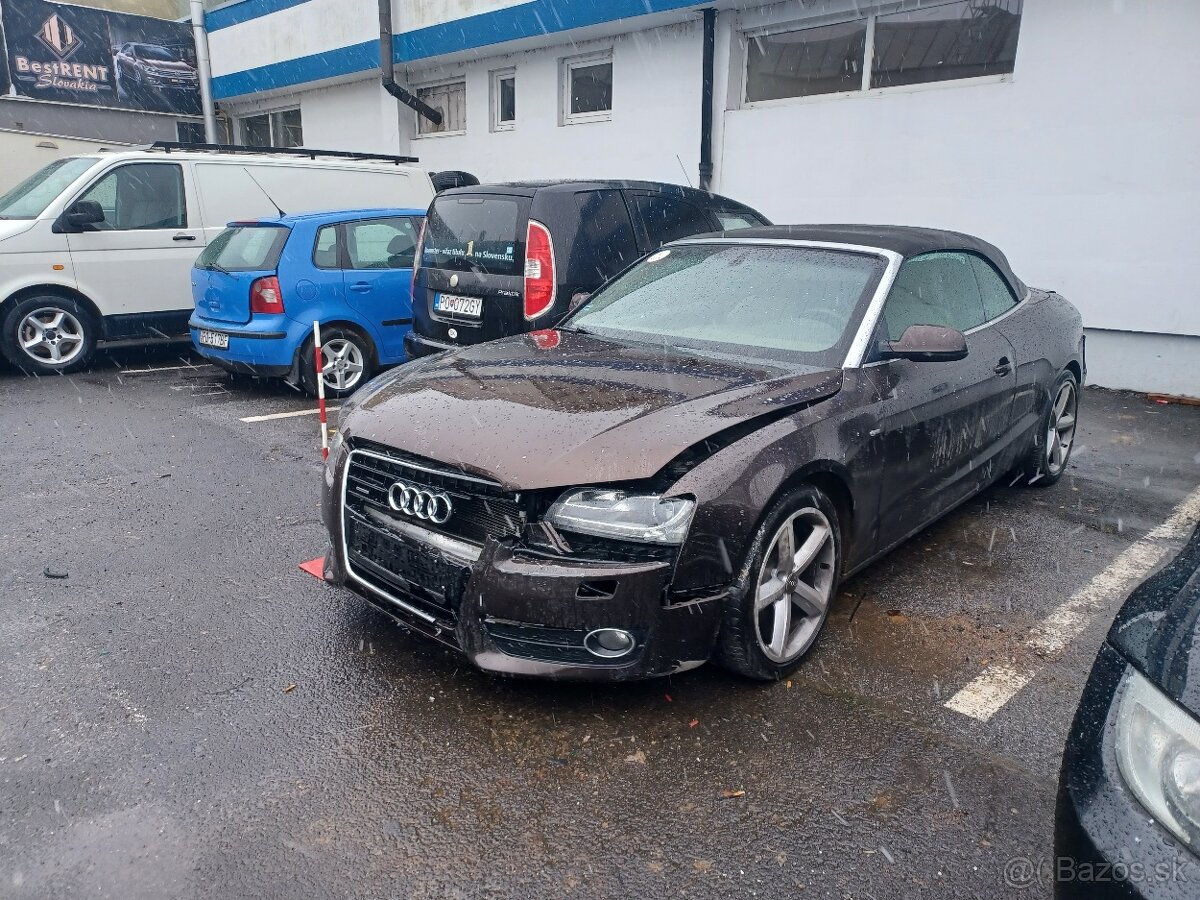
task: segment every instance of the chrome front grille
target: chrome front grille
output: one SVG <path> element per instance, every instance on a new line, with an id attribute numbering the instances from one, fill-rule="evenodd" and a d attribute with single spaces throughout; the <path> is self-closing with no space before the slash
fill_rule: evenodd
<path id="1" fill-rule="evenodd" d="M 519 495 L 506 491 L 495 482 L 449 469 L 432 462 L 392 452 L 360 448 L 356 445 L 347 468 L 346 503 L 348 508 L 365 517 L 369 516 L 368 510 L 480 546 L 489 538 L 519 535 L 525 521 Z M 398 482 L 434 496 L 442 495 L 449 499 L 451 508 L 448 516 L 440 523 L 430 518 L 397 510 L 389 501 L 389 491 Z"/>
<path id="2" fill-rule="evenodd" d="M 524 523 L 519 495 L 507 492 L 495 482 L 392 451 L 355 444 L 348 458 L 343 489 L 343 540 L 349 576 L 430 623 L 453 623 L 474 561 L 487 538 L 519 535 Z M 403 490 L 440 499 L 436 514 L 422 515 L 420 505 L 404 501 Z M 449 513 L 445 516 L 442 501 L 448 501 Z"/>

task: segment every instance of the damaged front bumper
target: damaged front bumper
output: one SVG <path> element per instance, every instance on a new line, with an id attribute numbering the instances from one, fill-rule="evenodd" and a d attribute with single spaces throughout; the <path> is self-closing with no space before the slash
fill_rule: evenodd
<path id="1" fill-rule="evenodd" d="M 370 521 L 339 506 L 326 511 L 334 546 L 326 558 L 325 579 L 352 590 L 401 624 L 462 651 L 479 669 L 503 675 L 594 681 L 624 681 L 665 675 L 700 666 L 713 652 L 725 593 L 721 592 L 673 604 L 668 593 L 674 561 L 616 562 L 558 557 L 523 546 L 517 539 L 487 540 L 481 547 L 381 514 Z M 617 658 L 606 657 L 592 634 L 612 628 L 632 635 L 633 648 Z M 380 566 L 380 541 L 386 542 L 393 565 Z"/>

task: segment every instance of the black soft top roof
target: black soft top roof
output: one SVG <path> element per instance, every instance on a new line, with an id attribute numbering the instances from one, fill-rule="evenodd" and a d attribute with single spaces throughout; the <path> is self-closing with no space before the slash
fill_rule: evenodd
<path id="1" fill-rule="evenodd" d="M 818 225 L 784 225 L 748 228 L 726 233 L 726 237 L 745 239 L 803 240 L 852 244 L 893 251 L 906 258 L 938 250 L 958 250 L 975 253 L 988 259 L 1007 281 L 1019 299 L 1026 293 L 1026 286 L 1012 271 L 1005 255 L 994 245 L 968 234 L 939 229 L 911 226 L 844 224 Z"/>

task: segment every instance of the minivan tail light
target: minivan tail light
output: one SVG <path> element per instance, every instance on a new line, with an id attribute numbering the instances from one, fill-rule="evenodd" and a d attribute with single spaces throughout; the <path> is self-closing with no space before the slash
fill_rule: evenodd
<path id="1" fill-rule="evenodd" d="M 554 303 L 556 288 L 556 278 L 554 256 L 550 233 L 546 226 L 530 219 L 527 229 L 525 256 L 524 285 L 524 315 L 527 320 L 532 320 L 548 311 Z"/>
<path id="2" fill-rule="evenodd" d="M 283 300 L 277 276 L 267 276 L 255 280 L 250 287 L 250 310 L 252 314 L 278 314 L 284 312 Z"/>

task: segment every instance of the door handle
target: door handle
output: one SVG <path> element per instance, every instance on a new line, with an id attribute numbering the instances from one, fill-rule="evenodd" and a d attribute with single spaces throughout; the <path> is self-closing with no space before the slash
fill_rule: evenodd
<path id="1" fill-rule="evenodd" d="M 993 370 L 996 374 L 1002 377 L 1006 376 L 1012 372 L 1012 366 L 1010 360 L 1006 357 L 1002 357 Z"/>
<path id="2" fill-rule="evenodd" d="M 372 290 L 372 286 L 369 282 L 359 281 L 361 282 L 356 282 L 350 285 L 350 290 L 355 292 L 362 293 L 368 292 Z"/>
<path id="3" fill-rule="evenodd" d="M 172 241 L 192 241 L 196 240 L 196 236 L 183 233 L 180 233 L 173 236 Z"/>

